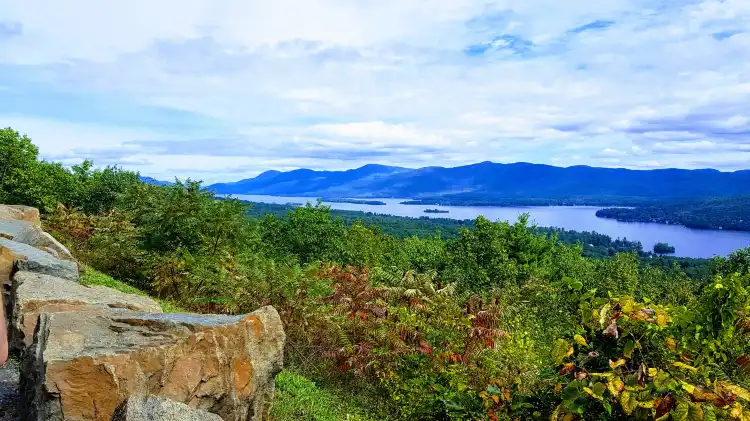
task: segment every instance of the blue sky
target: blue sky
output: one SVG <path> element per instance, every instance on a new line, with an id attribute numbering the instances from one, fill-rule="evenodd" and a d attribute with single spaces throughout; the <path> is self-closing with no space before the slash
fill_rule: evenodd
<path id="1" fill-rule="evenodd" d="M 750 2 L 746 0 L 565 0 L 379 0 L 274 0 L 176 0 L 112 2 L 69 0 L 64 2 L 0 0 L 0 124 L 28 134 L 39 146 L 44 157 L 73 165 L 86 157 L 101 165 L 120 165 L 157 178 L 190 177 L 212 182 L 241 179 L 269 169 L 346 169 L 370 163 L 416 167 L 434 165 L 453 166 L 484 161 L 651 168 L 672 167 L 732 170 L 750 168 Z"/>

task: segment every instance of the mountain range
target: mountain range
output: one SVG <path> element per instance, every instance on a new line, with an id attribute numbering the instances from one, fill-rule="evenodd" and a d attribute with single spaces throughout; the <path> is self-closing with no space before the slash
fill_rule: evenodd
<path id="1" fill-rule="evenodd" d="M 750 194 L 750 170 L 723 172 L 713 169 L 686 170 L 680 169 L 635 170 L 615 168 L 601 168 L 585 166 L 559 167 L 538 164 L 522 163 L 503 164 L 483 162 L 459 167 L 428 167 L 416 169 L 378 165 L 369 165 L 346 171 L 319 171 L 300 169 L 286 172 L 268 171 L 255 177 L 234 182 L 213 184 L 206 187 L 220 194 L 245 194 L 361 198 L 383 198 L 392 197 L 416 199 L 424 203 L 437 202 L 446 204 L 521 201 L 540 202 L 553 201 L 593 202 L 615 204 L 633 203 L 666 198 L 696 198 Z"/>

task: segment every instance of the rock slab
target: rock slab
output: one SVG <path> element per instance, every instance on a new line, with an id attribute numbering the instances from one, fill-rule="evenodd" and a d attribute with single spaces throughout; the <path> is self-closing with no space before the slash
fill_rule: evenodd
<path id="1" fill-rule="evenodd" d="M 42 312 L 51 313 L 66 311 L 93 312 L 105 313 L 113 309 L 119 309 L 135 312 L 161 313 L 161 308 L 158 303 L 149 297 L 132 294 L 128 294 L 109 288 L 101 286 L 84 286 L 77 283 L 47 275 L 29 272 L 17 272 L 14 276 L 11 292 L 11 300 L 13 304 L 9 319 L 9 332 L 11 349 L 22 352 L 31 345 L 38 317 Z"/>
<path id="2" fill-rule="evenodd" d="M 30 222 L 37 226 L 41 226 L 40 215 L 39 210 L 32 207 L 20 205 L 0 205 L 0 220 L 17 220 Z"/>
<path id="3" fill-rule="evenodd" d="M 117 409 L 111 421 L 222 421 L 221 417 L 203 410 L 191 408 L 187 405 L 173 401 L 169 399 L 153 396 L 141 396 L 137 397 L 131 396 L 126 402 Z"/>
<path id="4" fill-rule="evenodd" d="M 51 254 L 29 245 L 15 241 L 0 237 L 0 281 L 8 283 L 10 276 L 16 271 L 25 271 L 39 273 L 74 281 L 79 280 L 78 265 L 74 261 L 58 259 Z"/>
<path id="5" fill-rule="evenodd" d="M 69 250 L 48 233 L 30 222 L 18 220 L 0 220 L 0 236 L 4 237 L 17 242 L 29 245 L 36 248 L 51 250 L 56 257 L 73 261 L 75 260 Z"/>
<path id="6" fill-rule="evenodd" d="M 274 377 L 282 368 L 285 336 L 279 315 L 273 307 L 264 307 L 248 315 L 236 316 L 168 314 L 110 315 L 81 312 L 41 313 L 33 343 L 26 354 L 21 382 L 21 419 L 32 421 L 110 421 L 117 408 L 132 396 L 159 396 L 219 415 L 224 421 L 267 421 L 274 388 Z"/>

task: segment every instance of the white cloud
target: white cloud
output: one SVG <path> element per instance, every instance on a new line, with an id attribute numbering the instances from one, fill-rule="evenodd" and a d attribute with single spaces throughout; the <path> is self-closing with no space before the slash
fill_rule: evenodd
<path id="1" fill-rule="evenodd" d="M 48 156 L 82 154 L 120 157 L 124 165 L 155 172 L 171 169 L 184 175 L 192 168 L 206 178 L 241 178 L 273 167 L 345 168 L 371 162 L 405 165 L 455 165 L 486 160 L 641 167 L 664 166 L 737 168 L 738 155 L 747 157 L 750 132 L 750 33 L 733 33 L 750 27 L 750 4 L 745 0 L 681 0 L 673 2 L 637 0 L 581 1 L 388 0 L 379 2 L 335 0 L 296 1 L 176 0 L 114 4 L 83 0 L 61 2 L 0 0 L 4 19 L 22 24 L 22 35 L 0 41 L 0 67 L 20 69 L 13 83 L 0 84 L 38 96 L 42 108 L 44 93 L 64 91 L 72 95 L 108 95 L 143 106 L 181 110 L 215 121 L 223 128 L 210 134 L 214 141 L 202 141 L 205 134 L 175 134 L 136 124 L 126 128 L 67 121 L 56 115 L 3 117 L 1 123 L 29 133 Z M 504 52 L 472 56 L 464 52 L 469 45 L 494 44 Z M 510 39 L 501 37 L 508 34 L 533 46 L 526 57 L 513 53 Z M 570 32 L 597 20 L 614 22 L 609 28 Z M 720 41 L 713 35 L 727 31 L 735 34 Z"/>

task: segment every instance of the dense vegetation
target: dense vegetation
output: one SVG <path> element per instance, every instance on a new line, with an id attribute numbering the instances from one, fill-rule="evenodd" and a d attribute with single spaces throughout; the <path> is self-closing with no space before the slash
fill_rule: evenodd
<path id="1" fill-rule="evenodd" d="M 459 236 L 462 228 L 472 228 L 475 221 L 444 218 L 433 218 L 423 217 L 417 218 L 396 216 L 366 212 L 331 209 L 330 212 L 333 217 L 342 219 L 347 227 L 358 222 L 375 231 L 401 238 L 413 236 L 425 238 L 437 235 L 444 239 L 453 239 Z M 623 239 L 613 239 L 607 235 L 594 232 L 580 232 L 551 227 L 534 227 L 534 232 L 550 237 L 554 235 L 563 244 L 574 245 L 579 244 L 583 247 L 582 256 L 598 258 L 610 257 L 623 252 L 635 252 L 644 263 L 664 265 L 664 261 L 676 262 L 684 268 L 695 268 L 707 269 L 708 259 L 664 258 L 645 251 L 640 242 Z M 285 218 L 295 206 L 252 202 L 243 202 L 249 205 L 247 215 L 252 218 L 262 218 L 266 215 L 271 214 L 278 218 Z M 689 273 L 695 272 L 691 269 Z"/>
<path id="2" fill-rule="evenodd" d="M 733 197 L 722 197 L 703 200 L 679 201 L 670 201 L 631 208 L 610 208 L 598 210 L 596 215 L 600 217 L 611 218 L 626 222 L 654 222 L 666 224 L 678 224 L 693 228 L 708 229 L 720 229 L 750 231 L 750 196 L 737 196 Z"/>
<path id="3" fill-rule="evenodd" d="M 2 201 L 40 205 L 45 211 L 45 227 L 67 243 L 83 262 L 129 285 L 193 311 L 243 313 L 269 303 L 282 315 L 287 335 L 286 362 L 292 370 L 279 377 L 279 406 L 273 411 L 277 420 L 322 419 L 495 420 L 504 419 L 603 420 L 609 419 L 750 420 L 750 248 L 713 261 L 706 276 L 688 277 L 676 261 L 662 260 L 660 264 L 642 265 L 636 251 L 595 259 L 582 256 L 583 246 L 563 244 L 560 233 L 539 234 L 522 216 L 516 223 L 492 222 L 480 217 L 468 224 L 459 220 L 456 235 L 397 236 L 363 221 L 347 222 L 322 205 L 286 209 L 284 216 L 247 217 L 248 205 L 234 199 L 216 200 L 213 193 L 190 180 L 160 187 L 140 182 L 136 174 L 114 168 L 95 170 L 86 162 L 70 171 L 56 164 L 39 162 L 29 140 L 8 129 L 1 133 L 0 152 L 18 159 L 0 161 L 0 173 L 16 177 L 0 184 Z M 372 221 L 392 221 L 391 230 L 426 221 L 371 216 Z M 42 179 L 55 173 L 57 185 Z"/>
<path id="4" fill-rule="evenodd" d="M 358 199 L 338 198 L 323 198 L 324 201 L 331 203 L 346 203 L 368 205 L 383 206 L 387 203 L 379 200 Z"/>
<path id="5" fill-rule="evenodd" d="M 657 203 L 659 199 L 651 198 L 624 196 L 611 196 L 607 195 L 601 196 L 568 196 L 551 198 L 543 197 L 498 197 L 487 194 L 459 194 L 455 195 L 447 195 L 436 197 L 425 197 L 418 199 L 406 200 L 399 203 L 413 205 L 471 206 L 478 207 L 484 206 L 501 207 L 530 206 L 639 206 Z"/>

